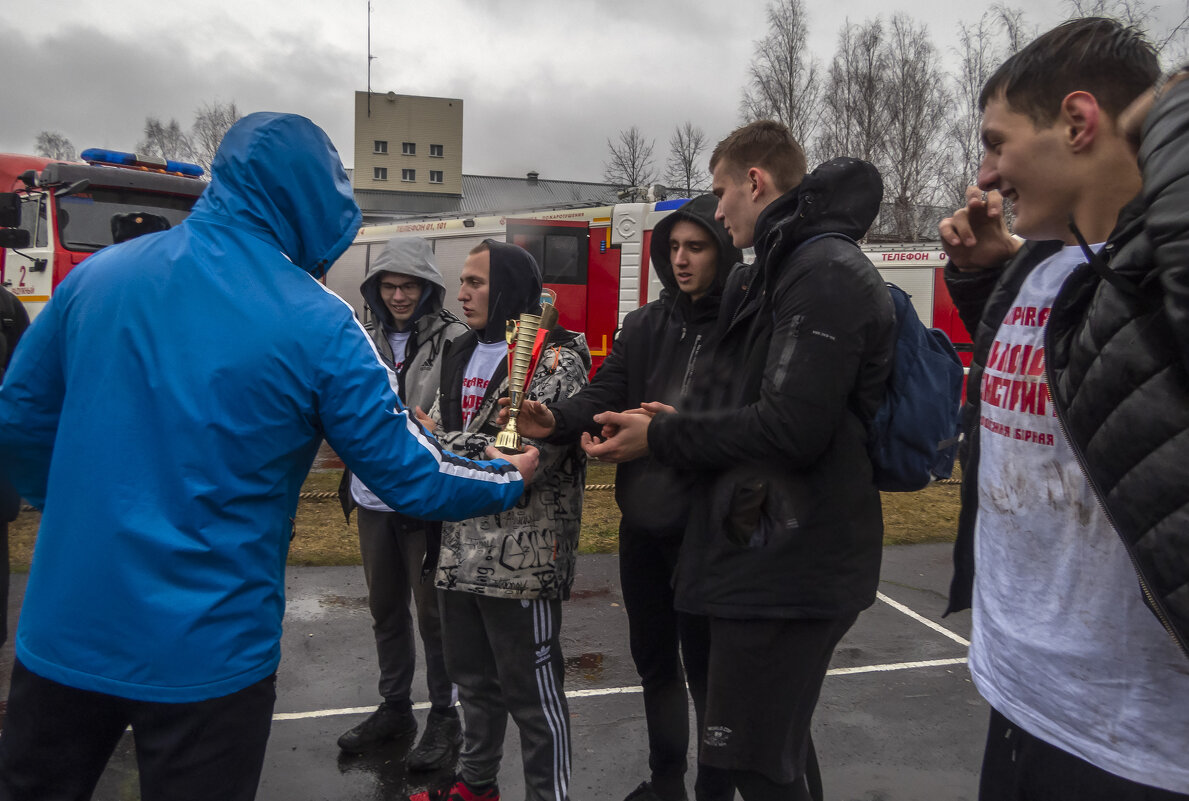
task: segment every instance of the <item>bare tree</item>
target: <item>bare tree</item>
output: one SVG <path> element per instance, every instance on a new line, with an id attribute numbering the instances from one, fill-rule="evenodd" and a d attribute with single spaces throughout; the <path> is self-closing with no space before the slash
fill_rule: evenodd
<path id="1" fill-rule="evenodd" d="M 883 26 L 877 18 L 861 25 L 852 24 L 848 21 L 840 32 L 838 47 L 829 67 L 821 105 L 822 113 L 820 134 L 817 140 L 817 154 L 821 160 L 844 156 L 863 159 L 878 164 L 883 149 L 885 117 L 883 94 L 883 79 L 885 50 Z"/>
<path id="2" fill-rule="evenodd" d="M 656 174 L 652 157 L 654 141 L 646 141 L 636 125 L 619 133 L 617 142 L 608 139 L 609 159 L 604 165 L 604 178 L 607 183 L 614 184 L 624 189 L 648 186 L 655 181 Z"/>
<path id="3" fill-rule="evenodd" d="M 917 241 L 930 226 L 918 218 L 920 209 L 935 203 L 944 178 L 943 171 L 945 128 L 937 122 L 949 118 L 951 101 L 936 49 L 929 38 L 926 26 L 914 23 L 906 14 L 892 16 L 883 50 L 883 85 L 880 95 L 885 103 L 886 134 L 883 139 L 880 163 L 885 181 L 885 199 L 891 203 L 898 240 L 905 242 Z"/>
<path id="4" fill-rule="evenodd" d="M 195 120 L 191 130 L 190 141 L 195 162 L 209 172 L 212 161 L 223 138 L 227 131 L 241 116 L 234 102 L 224 103 L 216 102 L 203 104 L 195 113 Z"/>
<path id="5" fill-rule="evenodd" d="M 669 141 L 670 149 L 665 180 L 672 188 L 684 191 L 684 196 L 689 197 L 696 191 L 704 190 L 708 183 L 709 175 L 701 165 L 701 156 L 707 148 L 705 135 L 701 128 L 694 126 L 689 120 L 677 127 Z"/>
<path id="6" fill-rule="evenodd" d="M 1025 23 L 1024 10 L 997 3 L 990 8 L 993 24 L 998 24 L 1001 29 L 1000 33 L 1003 43 L 1001 57 L 1005 59 L 1019 51 L 1030 41 L 1036 37 L 1036 31 Z"/>
<path id="7" fill-rule="evenodd" d="M 755 52 L 749 68 L 749 85 L 744 91 L 740 106 L 741 114 L 745 121 L 761 119 L 775 119 L 786 125 L 799 143 L 806 147 L 811 146 L 816 135 L 820 114 L 818 102 L 821 92 L 818 61 L 811 56 L 807 43 L 808 34 L 807 15 L 804 0 L 770 0 L 767 9 L 769 29 L 767 34 L 755 43 Z"/>
<path id="8" fill-rule="evenodd" d="M 36 155 L 51 159 L 67 161 L 73 161 L 76 157 L 76 151 L 70 140 L 63 135 L 55 131 L 42 131 L 37 135 L 35 151 Z"/>
<path id="9" fill-rule="evenodd" d="M 989 16 L 990 12 L 985 12 L 976 24 L 960 23 L 957 52 L 959 58 L 958 71 L 953 77 L 954 107 L 947 133 L 952 149 L 951 159 L 943 193 L 943 204 L 957 207 L 965 203 L 965 188 L 975 182 L 982 154 L 981 131 L 981 111 L 978 103 L 982 89 L 998 61 L 994 44 L 995 30 Z"/>
<path id="10" fill-rule="evenodd" d="M 979 106 L 979 99 L 986 82 L 1002 62 L 1033 38 L 1034 32 L 1027 26 L 1023 11 L 997 3 L 986 11 L 975 24 L 959 24 L 958 46 L 953 50 L 958 59 L 958 70 L 952 77 L 951 90 L 954 102 L 946 135 L 951 148 L 949 157 L 945 162 L 945 173 L 940 202 L 945 207 L 956 207 L 965 204 L 965 189 L 976 182 L 983 151 L 980 131 L 982 112 Z"/>
<path id="11" fill-rule="evenodd" d="M 137 146 L 138 153 L 169 159 L 188 160 L 193 158 L 193 150 L 189 138 L 181 128 L 176 119 L 172 119 L 166 124 L 154 117 L 147 117 L 144 129 L 144 138 Z"/>
<path id="12" fill-rule="evenodd" d="M 1112 18 L 1143 31 L 1149 36 L 1166 64 L 1181 64 L 1189 47 L 1189 2 L 1185 3 L 1184 12 L 1179 20 L 1167 30 L 1154 30 L 1153 25 L 1156 6 L 1145 5 L 1141 0 L 1065 0 L 1072 16 L 1098 16 Z"/>

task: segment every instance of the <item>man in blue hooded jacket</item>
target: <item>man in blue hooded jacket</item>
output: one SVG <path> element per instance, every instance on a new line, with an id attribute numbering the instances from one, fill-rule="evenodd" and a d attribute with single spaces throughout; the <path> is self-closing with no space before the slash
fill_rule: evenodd
<path id="1" fill-rule="evenodd" d="M 349 245 L 361 220 L 343 167 L 327 136 L 307 118 L 258 112 L 231 127 L 213 163 L 211 184 L 182 225 L 101 251 L 68 276 L 28 332 L 0 390 L 0 460 L 20 494 L 44 511 L 19 626 L 6 732 L 0 742 L 0 799 L 88 798 L 125 727 L 134 729 L 143 799 L 249 799 L 255 796 L 271 719 L 284 601 L 284 566 L 300 487 L 323 437 L 375 494 L 394 509 L 426 519 L 463 519 L 514 505 L 535 466 L 535 452 L 523 463 L 469 461 L 442 450 L 399 403 L 396 375 L 382 363 L 348 305 L 316 281 Z"/>

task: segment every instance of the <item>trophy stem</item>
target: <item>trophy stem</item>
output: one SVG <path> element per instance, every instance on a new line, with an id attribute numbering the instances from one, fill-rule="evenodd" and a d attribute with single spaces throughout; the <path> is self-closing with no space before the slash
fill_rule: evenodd
<path id="1" fill-rule="evenodd" d="M 505 427 L 497 434 L 494 444 L 497 450 L 507 454 L 515 454 L 522 453 L 525 449 L 523 445 L 521 436 L 517 429 L 516 417 L 519 409 L 510 409 L 509 420 Z"/>
<path id="2" fill-rule="evenodd" d="M 507 337 L 511 348 L 508 363 L 508 390 L 510 401 L 508 422 L 495 438 L 494 447 L 506 454 L 524 453 L 525 448 L 517 426 L 517 419 L 526 391 L 526 385 L 531 379 L 531 373 L 534 362 L 534 347 L 543 322 L 546 332 L 551 329 L 557 318 L 556 309 L 550 304 L 544 304 L 542 315 L 522 314 L 515 323 L 509 322 Z"/>

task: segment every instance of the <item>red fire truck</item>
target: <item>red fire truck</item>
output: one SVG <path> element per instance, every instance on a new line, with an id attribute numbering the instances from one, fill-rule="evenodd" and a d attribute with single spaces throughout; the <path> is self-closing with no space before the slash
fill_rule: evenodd
<path id="1" fill-rule="evenodd" d="M 458 313 L 455 291 L 465 258 L 470 249 L 487 237 L 515 243 L 531 251 L 542 268 L 546 285 L 556 292 L 561 325 L 586 334 L 596 368 L 609 351 L 615 333 L 626 314 L 659 296 L 661 286 L 650 268 L 648 255 L 655 223 L 684 203 L 685 199 L 647 203 L 628 203 L 589 208 L 557 209 L 502 216 L 456 217 L 429 217 L 362 227 L 353 245 L 328 274 L 325 283 L 352 304 L 365 323 L 371 315 L 358 291 L 369 263 L 392 236 L 421 236 L 431 241 L 447 286 L 446 307 Z M 863 246 L 864 251 L 885 278 L 908 292 L 923 323 L 946 331 L 969 365 L 970 341 L 941 278 L 946 256 L 937 245 Z"/>
<path id="2" fill-rule="evenodd" d="M 0 282 L 22 300 L 31 319 L 36 316 L 64 277 L 88 256 L 113 242 L 112 216 L 133 212 L 158 215 L 173 225 L 183 220 L 206 186 L 201 166 L 101 149 L 88 149 L 81 154 L 82 162 L 62 162 L 29 155 L 0 154 Z"/>

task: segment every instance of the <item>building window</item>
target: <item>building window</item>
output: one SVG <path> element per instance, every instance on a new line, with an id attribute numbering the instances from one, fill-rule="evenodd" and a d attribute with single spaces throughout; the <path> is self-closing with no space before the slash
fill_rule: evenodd
<path id="1" fill-rule="evenodd" d="M 412 142 L 402 142 L 402 155 L 416 155 L 416 144 Z"/>
<path id="2" fill-rule="evenodd" d="M 388 179 L 386 167 L 374 167 L 373 169 L 374 175 L 373 173 L 374 180 L 386 180 Z"/>
<path id="3" fill-rule="evenodd" d="M 444 149 L 443 145 L 439 144 L 430 144 L 430 156 L 433 157 L 442 158 L 444 155 Z"/>
<path id="4" fill-rule="evenodd" d="M 402 169 L 401 174 L 401 181 L 412 182 L 416 180 L 416 169 Z"/>
<path id="5" fill-rule="evenodd" d="M 443 171 L 437 170 L 429 170 L 429 182 L 439 184 L 443 183 Z"/>
<path id="6" fill-rule="evenodd" d="M 374 140 L 374 154 L 388 154 L 388 145 L 387 141 L 381 140 Z"/>

